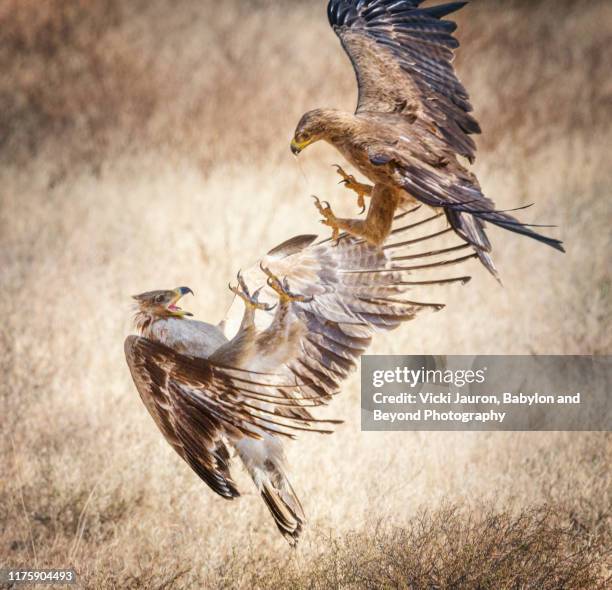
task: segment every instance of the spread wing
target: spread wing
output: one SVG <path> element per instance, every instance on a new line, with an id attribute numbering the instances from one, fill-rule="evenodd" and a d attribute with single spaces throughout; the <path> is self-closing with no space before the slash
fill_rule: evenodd
<path id="1" fill-rule="evenodd" d="M 280 390 L 289 398 L 297 396 L 324 403 L 339 389 L 341 383 L 354 368 L 358 359 L 367 349 L 375 332 L 395 329 L 403 322 L 413 319 L 418 312 L 427 309 L 440 310 L 444 305 L 420 301 L 414 290 L 430 285 L 469 281 L 469 277 L 437 277 L 426 274 L 462 262 L 476 255 L 454 254 L 470 247 L 466 244 L 439 249 L 427 247 L 428 242 L 451 230 L 447 228 L 425 235 L 421 228 L 439 218 L 441 214 L 402 225 L 400 219 L 417 211 L 419 207 L 397 217 L 394 229 L 382 249 L 344 234 L 338 244 L 330 240 L 315 242 L 316 236 L 298 236 L 276 247 L 262 260 L 262 264 L 282 279 L 286 277 L 292 292 L 313 298 L 309 301 L 291 303 L 292 319 L 301 324 L 301 338 L 297 351 L 284 365 L 285 374 L 301 385 L 293 390 Z M 266 284 L 257 267 L 244 274 L 254 288 Z M 264 290 L 262 294 L 265 300 L 271 295 Z"/>
<path id="2" fill-rule="evenodd" d="M 251 374 L 241 370 L 217 365 L 205 359 L 183 355 L 159 343 L 138 336 L 129 336 L 125 342 L 125 355 L 134 381 L 142 400 L 158 427 L 172 447 L 213 490 L 225 498 L 230 499 L 239 495 L 230 473 L 228 443 L 245 437 L 260 438 L 264 432 L 293 437 L 292 431 L 310 429 L 294 422 L 300 418 L 283 419 L 273 411 L 262 409 L 261 400 L 273 404 L 278 387 L 286 384 L 260 376 L 259 381 Z"/>
<path id="3" fill-rule="evenodd" d="M 457 2 L 422 8 L 423 0 L 330 0 L 328 7 L 329 20 L 351 60 L 357 76 L 359 95 L 357 112 L 370 112 L 403 114 L 411 120 L 417 118 L 423 120 L 451 149 L 472 161 L 475 155 L 475 144 L 468 135 L 481 132 L 478 123 L 470 114 L 472 109 L 467 92 L 457 77 L 452 64 L 454 51 L 460 44 L 453 35 L 457 24 L 442 18 L 464 6 L 467 2 Z"/>

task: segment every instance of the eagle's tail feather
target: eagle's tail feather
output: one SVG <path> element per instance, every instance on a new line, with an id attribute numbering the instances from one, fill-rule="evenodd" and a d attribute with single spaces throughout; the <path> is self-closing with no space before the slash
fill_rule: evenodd
<path id="1" fill-rule="evenodd" d="M 529 225 L 522 223 L 512 216 L 502 212 L 494 211 L 489 212 L 475 213 L 482 219 L 502 228 L 531 238 L 543 243 L 560 251 L 565 252 L 562 241 L 557 239 L 548 237 L 530 229 Z"/>
<path id="2" fill-rule="evenodd" d="M 274 466 L 263 480 L 261 486 L 261 495 L 272 515 L 279 530 L 292 547 L 296 546 L 299 536 L 306 521 L 303 509 L 299 500 L 286 476 L 278 467 Z"/>
<path id="3" fill-rule="evenodd" d="M 295 546 L 306 520 L 302 506 L 283 470 L 284 458 L 280 441 L 268 435 L 264 435 L 261 440 L 245 438 L 236 443 L 236 448 L 244 464 L 274 519 L 279 530 L 291 546 Z"/>
<path id="4" fill-rule="evenodd" d="M 524 224 L 504 211 L 496 210 L 493 201 L 485 197 L 474 179 L 465 178 L 450 185 L 441 181 L 440 175 L 434 171 L 403 163 L 401 168 L 403 181 L 402 185 L 405 190 L 418 200 L 436 208 L 443 208 L 451 225 L 458 235 L 472 245 L 486 268 L 496 276 L 496 271 L 490 256 L 491 245 L 484 231 L 486 221 L 502 228 L 531 238 L 563 252 L 565 251 L 561 241 L 538 233 L 528 224 Z"/>
<path id="5" fill-rule="evenodd" d="M 484 223 L 478 218 L 472 215 L 455 211 L 451 209 L 446 209 L 445 212 L 448 220 L 451 226 L 459 236 L 472 245 L 480 260 L 485 267 L 494 277 L 498 278 L 498 273 L 491 256 L 490 257 L 491 244 L 484 230 Z"/>

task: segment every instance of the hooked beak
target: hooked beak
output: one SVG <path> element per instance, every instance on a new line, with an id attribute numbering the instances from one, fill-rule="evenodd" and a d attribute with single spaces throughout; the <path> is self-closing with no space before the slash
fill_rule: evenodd
<path id="1" fill-rule="evenodd" d="M 185 295 L 190 294 L 194 295 L 193 291 L 188 287 L 180 287 L 173 290 L 175 297 L 170 303 L 167 307 L 168 311 L 175 317 L 191 317 L 194 315 L 190 312 L 184 311 L 179 307 L 175 304 Z"/>
<path id="2" fill-rule="evenodd" d="M 297 156 L 304 149 L 309 145 L 310 145 L 311 141 L 309 141 L 297 142 L 295 138 L 293 138 L 290 145 L 292 153 Z"/>

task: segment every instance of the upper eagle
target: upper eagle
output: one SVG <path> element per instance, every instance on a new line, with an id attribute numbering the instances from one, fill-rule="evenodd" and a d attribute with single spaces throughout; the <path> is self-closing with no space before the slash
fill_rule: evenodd
<path id="1" fill-rule="evenodd" d="M 329 108 L 318 108 L 304 113 L 296 128 L 290 149 L 297 155 L 308 146 L 320 140 L 328 142 L 373 183 L 373 187 L 359 183 L 339 169 L 348 187 L 358 191 L 362 205 L 364 195 L 370 195 L 372 200 L 366 219 L 339 219 L 327 208 L 320 208 L 326 223 L 336 232 L 343 230 L 377 245 L 382 244 L 391 228 L 393 214 L 397 208 L 415 200 L 444 211 L 450 226 L 463 240 L 471 245 L 486 268 L 495 275 L 496 271 L 491 255 L 492 245 L 485 231 L 487 222 L 526 236 L 563 251 L 561 241 L 538 233 L 505 211 L 496 208 L 494 201 L 485 195 L 476 176 L 468 167 L 475 160 L 476 146 L 472 136 L 480 132 L 467 91 L 456 75 L 452 62 L 459 43 L 453 35 L 457 25 L 445 17 L 463 7 L 466 1 L 423 7 L 421 0 L 331 0 L 328 5 L 328 19 L 353 64 L 358 84 L 358 101 L 355 113 Z"/>

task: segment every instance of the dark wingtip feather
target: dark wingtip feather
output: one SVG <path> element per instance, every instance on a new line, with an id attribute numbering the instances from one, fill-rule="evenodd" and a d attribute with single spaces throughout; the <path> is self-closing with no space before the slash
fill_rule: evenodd
<path id="1" fill-rule="evenodd" d="M 531 230 L 528 225 L 522 224 L 511 218 L 511 220 L 499 219 L 494 215 L 481 215 L 481 217 L 487 221 L 504 229 L 526 236 L 551 247 L 561 252 L 565 253 L 565 249 L 561 240 L 549 237 Z"/>
<path id="2" fill-rule="evenodd" d="M 459 10 L 469 3 L 467 0 L 440 5 L 434 6 L 423 9 L 427 14 L 436 18 L 441 18 Z"/>
<path id="3" fill-rule="evenodd" d="M 498 272 L 489 253 L 479 248 L 474 246 L 474 250 L 476 253 L 480 261 L 493 277 L 500 282 Z"/>

